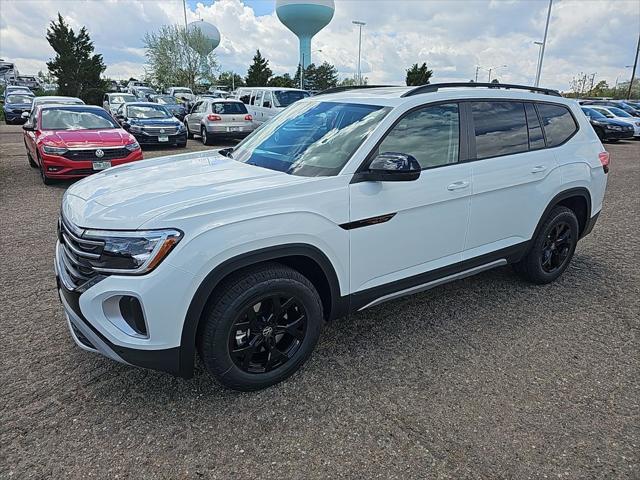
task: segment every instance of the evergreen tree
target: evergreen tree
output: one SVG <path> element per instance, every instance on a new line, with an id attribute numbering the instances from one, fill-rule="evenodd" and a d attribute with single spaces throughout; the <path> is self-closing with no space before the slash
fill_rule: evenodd
<path id="1" fill-rule="evenodd" d="M 47 31 L 47 40 L 56 53 L 55 58 L 47 63 L 48 70 L 58 81 L 58 93 L 61 95 L 78 97 L 90 104 L 99 104 L 106 87 L 105 82 L 101 78 L 101 74 L 106 70 L 101 54 L 94 54 L 94 47 L 88 33 L 84 27 L 76 35 L 58 12 L 57 21 L 52 21 Z"/>
<path id="2" fill-rule="evenodd" d="M 428 84 L 433 74 L 433 71 L 428 69 L 426 62 L 419 66 L 417 62 L 410 68 L 406 70 L 406 86 L 417 86 L 424 85 Z"/>
<path id="3" fill-rule="evenodd" d="M 294 81 L 288 73 L 283 74 L 285 75 L 280 75 L 272 77 L 268 82 L 268 86 L 287 88 L 293 88 L 297 87 Z"/>
<path id="4" fill-rule="evenodd" d="M 261 54 L 258 49 L 253 59 L 253 64 L 249 67 L 245 82 L 247 86 L 267 86 L 268 82 L 272 75 L 272 71 L 269 67 L 269 62 Z"/>
<path id="5" fill-rule="evenodd" d="M 225 85 L 231 88 L 237 88 L 245 85 L 244 79 L 239 75 L 230 71 L 225 71 L 227 72 L 222 72 L 218 78 L 217 83 L 221 85 Z"/>

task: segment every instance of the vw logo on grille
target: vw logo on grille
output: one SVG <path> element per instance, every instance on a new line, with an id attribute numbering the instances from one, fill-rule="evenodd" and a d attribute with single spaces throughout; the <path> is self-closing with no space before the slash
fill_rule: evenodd
<path id="1" fill-rule="evenodd" d="M 97 149 L 95 152 L 95 156 L 98 158 L 102 158 L 104 155 L 104 151 L 100 149 Z"/>
<path id="2" fill-rule="evenodd" d="M 162 129 L 162 127 L 159 131 L 159 133 L 164 134 L 165 133 L 165 129 Z"/>

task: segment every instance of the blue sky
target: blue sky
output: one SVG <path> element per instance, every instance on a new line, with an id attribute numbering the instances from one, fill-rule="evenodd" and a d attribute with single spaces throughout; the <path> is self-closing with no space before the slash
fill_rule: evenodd
<path id="1" fill-rule="evenodd" d="M 362 57 L 363 73 L 371 83 L 399 84 L 404 81 L 406 69 L 416 62 L 426 62 L 434 72 L 434 81 L 466 81 L 474 77 L 476 66 L 480 65 L 479 80 L 487 80 L 488 68 L 498 65 L 508 65 L 493 71 L 502 82 L 533 83 L 539 49 L 533 42 L 542 39 L 548 2 L 543 0 L 336 0 L 335 14 L 330 24 L 313 38 L 314 62 L 328 61 L 337 67 L 340 77 L 354 76 L 358 47 L 357 31 L 350 21 L 357 19 L 368 23 L 363 30 Z M 143 75 L 145 59 L 144 34 L 158 29 L 163 25 L 181 23 L 183 18 L 182 0 L 0 0 L 0 57 L 15 62 L 22 73 L 31 74 L 45 68 L 45 62 L 54 55 L 45 38 L 46 27 L 59 11 L 75 29 L 87 27 L 98 53 L 103 53 L 109 77 L 120 78 Z M 640 32 L 640 2 L 636 0 L 554 0 L 542 79 L 543 86 L 568 90 L 572 77 L 583 72 L 614 83 L 616 78 L 627 79 Z M 216 51 L 219 68 L 244 75 L 258 47 L 276 74 L 294 73 L 298 60 L 297 38 L 281 24 L 274 13 L 275 0 L 188 0 L 188 21 L 201 18 L 217 26 L 223 39 Z"/>

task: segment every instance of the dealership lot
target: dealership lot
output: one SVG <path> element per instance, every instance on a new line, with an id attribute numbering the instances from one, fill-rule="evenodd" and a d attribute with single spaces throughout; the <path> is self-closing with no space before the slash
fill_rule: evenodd
<path id="1" fill-rule="evenodd" d="M 56 220 L 65 184 L 45 188 L 25 157 L 20 126 L 0 128 L 1 238 L 0 243 L 2 298 L 0 317 L 3 332 L 0 429 L 3 478 L 232 478 L 251 471 L 253 477 L 324 478 L 485 478 L 500 475 L 506 478 L 635 478 L 640 475 L 640 273 L 638 267 L 640 204 L 640 141 L 607 145 L 613 160 L 604 210 L 593 233 L 580 243 L 570 268 L 556 283 L 536 288 L 521 281 L 506 267 L 335 321 L 325 328 L 317 351 L 304 369 L 284 383 L 251 395 L 222 390 L 199 368 L 194 379 L 184 380 L 159 373 L 130 368 L 79 350 L 70 338 L 57 297 L 52 264 Z M 199 140 L 192 140 L 187 149 L 205 149 Z M 168 151 L 145 151 L 146 159 Z"/>

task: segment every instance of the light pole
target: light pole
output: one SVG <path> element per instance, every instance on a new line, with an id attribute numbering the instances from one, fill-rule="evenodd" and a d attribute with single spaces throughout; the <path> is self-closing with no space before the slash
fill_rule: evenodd
<path id="1" fill-rule="evenodd" d="M 549 0 L 549 3 L 547 15 L 545 27 L 544 36 L 541 48 L 535 82 L 535 86 L 538 87 L 539 85 L 542 67 L 547 38 L 553 0 Z"/>
<path id="2" fill-rule="evenodd" d="M 505 65 L 493 66 L 488 69 L 488 83 L 492 82 L 491 81 L 491 75 L 492 71 L 497 69 L 500 68 L 505 68 L 507 67 L 506 63 Z"/>
<path id="3" fill-rule="evenodd" d="M 184 14 L 185 30 L 186 31 L 188 24 L 187 26 L 187 21 L 186 4 L 186 0 L 183 0 L 183 10 Z"/>
<path id="4" fill-rule="evenodd" d="M 362 31 L 362 27 L 366 25 L 365 22 L 353 20 L 352 24 L 359 26 L 359 33 L 358 52 L 357 71 L 358 85 L 362 85 L 361 68 L 361 45 Z"/>
<path id="5" fill-rule="evenodd" d="M 539 68 L 542 48 L 543 42 L 535 41 L 534 40 L 533 44 L 538 45 L 539 49 L 536 67 L 536 76 Z"/>
<path id="6" fill-rule="evenodd" d="M 639 34 L 638 40 L 638 44 L 636 48 L 634 64 L 633 64 L 631 77 L 627 93 L 626 99 L 629 100 L 631 95 L 632 87 L 634 80 L 636 70 L 638 61 L 638 56 L 640 52 L 640 36 Z"/>

